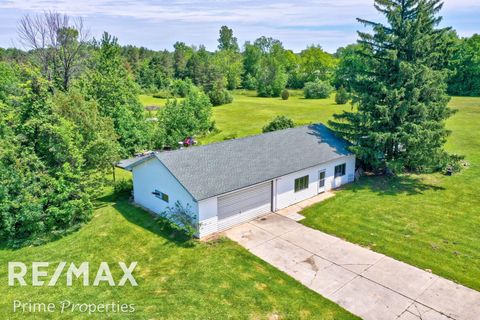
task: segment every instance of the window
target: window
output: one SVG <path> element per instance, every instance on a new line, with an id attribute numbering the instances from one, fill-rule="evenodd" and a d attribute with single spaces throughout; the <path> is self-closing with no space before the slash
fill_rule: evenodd
<path id="1" fill-rule="evenodd" d="M 303 177 L 295 179 L 295 184 L 294 188 L 295 192 L 298 192 L 308 188 L 309 182 L 309 177 L 308 175 Z"/>
<path id="2" fill-rule="evenodd" d="M 335 171 L 334 176 L 337 177 L 344 176 L 346 173 L 346 165 L 345 163 L 340 165 L 335 166 Z"/>
<path id="3" fill-rule="evenodd" d="M 156 197 L 168 203 L 169 201 L 169 197 L 168 195 L 164 193 L 159 191 L 160 190 L 155 190 L 155 191 L 151 193 Z"/>

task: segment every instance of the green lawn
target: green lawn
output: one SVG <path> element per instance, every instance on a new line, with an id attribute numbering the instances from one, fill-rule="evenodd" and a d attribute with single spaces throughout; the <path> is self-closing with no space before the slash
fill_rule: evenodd
<path id="1" fill-rule="evenodd" d="M 480 98 L 453 98 L 451 104 L 459 112 L 448 121 L 448 128 L 453 131 L 447 145 L 449 151 L 465 155 L 471 166 L 459 174 L 449 177 L 438 174 L 403 176 L 395 179 L 379 178 L 363 178 L 360 183 L 353 184 L 338 192 L 337 196 L 303 211 L 307 218 L 302 222 L 306 225 L 333 234 L 424 269 L 431 269 L 434 273 L 453 280 L 480 291 L 480 198 L 478 194 L 480 187 Z"/>
<path id="2" fill-rule="evenodd" d="M 254 134 L 260 134 L 263 127 L 277 115 L 285 115 L 291 118 L 299 125 L 320 122 L 325 122 L 332 117 L 333 114 L 341 112 L 345 108 L 350 108 L 350 105 L 340 106 L 334 103 L 333 96 L 329 99 L 304 99 L 300 91 L 293 91 L 292 89 L 290 98 L 284 101 L 280 98 L 265 98 L 255 97 L 255 93 L 251 91 L 236 91 L 234 95 L 234 101 L 230 104 L 214 107 L 214 118 L 216 125 L 221 132 L 198 139 L 202 143 L 207 143 L 224 140 L 227 137 L 241 137 Z"/>
<path id="3" fill-rule="evenodd" d="M 0 278 L 2 282 L 0 289 L 0 319 L 86 319 L 91 317 L 78 313 L 25 314 L 12 312 L 12 301 L 54 303 L 67 300 L 77 303 L 119 303 L 134 304 L 137 311 L 133 314 L 111 314 L 107 317 L 103 313 L 92 318 L 99 319 L 275 319 L 276 314 L 282 319 L 358 319 L 350 314 L 254 256 L 238 245 L 225 239 L 207 243 L 196 242 L 192 245 L 173 236 L 171 231 L 165 230 L 146 213 L 123 200 L 116 201 L 104 199 L 98 203 L 93 220 L 77 232 L 61 239 L 38 247 L 28 247 L 17 250 L 0 249 Z M 66 287 L 64 273 L 56 287 L 7 287 L 7 265 L 8 261 L 20 261 L 30 265 L 32 261 L 48 261 L 53 265 L 48 269 L 51 277 L 58 263 L 62 261 L 79 263 L 87 260 L 91 265 L 90 277 L 92 282 L 100 262 L 105 261 L 109 263 L 117 281 L 122 274 L 116 263 L 138 261 L 138 266 L 134 273 L 139 286 L 109 287 L 104 284 L 99 287 L 82 287 L 80 282 L 72 287 Z"/>
<path id="4" fill-rule="evenodd" d="M 138 96 L 141 103 L 145 106 L 156 106 L 160 107 L 165 106 L 165 105 L 168 100 L 169 99 L 165 99 L 155 98 L 150 95 L 143 94 Z"/>

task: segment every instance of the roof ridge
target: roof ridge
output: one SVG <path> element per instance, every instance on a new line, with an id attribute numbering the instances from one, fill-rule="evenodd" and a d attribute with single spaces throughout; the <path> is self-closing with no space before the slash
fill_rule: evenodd
<path id="1" fill-rule="evenodd" d="M 156 154 L 169 154 L 182 151 L 185 152 L 207 147 L 209 146 L 218 145 L 226 143 L 230 143 L 236 141 L 251 139 L 267 135 L 276 134 L 283 132 L 294 130 L 307 127 L 314 125 L 321 125 L 327 127 L 321 122 L 316 123 L 312 123 L 291 128 L 282 129 L 269 132 L 255 134 L 227 140 L 219 141 L 214 142 L 186 148 L 182 148 L 173 150 L 161 151 L 155 151 Z"/>

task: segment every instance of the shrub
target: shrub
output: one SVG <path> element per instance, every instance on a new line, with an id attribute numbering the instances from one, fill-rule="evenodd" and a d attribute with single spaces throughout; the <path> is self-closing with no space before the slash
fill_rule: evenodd
<path id="1" fill-rule="evenodd" d="M 197 233 L 198 229 L 198 221 L 196 220 L 196 216 L 192 211 L 189 205 L 183 206 L 178 200 L 173 207 L 168 207 L 165 212 L 160 213 L 160 218 L 163 222 L 168 224 L 172 229 L 177 230 L 181 232 L 188 237 L 191 238 Z"/>
<path id="2" fill-rule="evenodd" d="M 283 115 L 279 116 L 275 118 L 263 128 L 263 132 L 265 133 L 289 128 L 293 128 L 295 124 L 294 124 L 293 120 Z"/>
<path id="3" fill-rule="evenodd" d="M 328 98 L 333 90 L 333 88 L 328 82 L 319 80 L 320 81 L 312 82 L 308 82 L 305 84 L 304 91 L 304 95 L 306 99 L 319 99 Z"/>
<path id="4" fill-rule="evenodd" d="M 118 181 L 114 184 L 114 193 L 116 197 L 128 197 L 130 196 L 133 189 L 133 185 L 132 180 L 123 179 Z"/>
<path id="5" fill-rule="evenodd" d="M 225 104 L 232 103 L 233 99 L 233 97 L 231 93 L 226 89 L 222 88 L 223 89 L 217 88 L 215 89 L 214 89 L 208 93 L 209 99 L 213 106 L 217 106 Z"/>
<path id="6" fill-rule="evenodd" d="M 243 88 L 249 90 L 251 90 L 256 89 L 257 85 L 257 81 L 255 77 L 248 73 L 243 82 Z"/>
<path id="7" fill-rule="evenodd" d="M 157 91 L 156 93 L 152 94 L 152 97 L 161 99 L 165 99 L 172 98 L 172 92 L 171 94 L 170 90 L 165 89 L 163 90 Z"/>
<path id="8" fill-rule="evenodd" d="M 185 97 L 191 92 L 194 87 L 194 86 L 193 82 L 189 79 L 188 78 L 184 80 L 178 79 L 174 80 L 171 85 L 171 89 L 170 90 L 173 95 L 177 97 Z"/>
<path id="9" fill-rule="evenodd" d="M 337 90 L 335 98 L 335 102 L 340 105 L 346 104 L 349 101 L 350 97 L 350 96 L 346 89 L 342 86 Z"/>
<path id="10" fill-rule="evenodd" d="M 282 100 L 288 100 L 290 95 L 288 90 L 286 89 L 285 88 L 282 92 L 281 96 Z"/>

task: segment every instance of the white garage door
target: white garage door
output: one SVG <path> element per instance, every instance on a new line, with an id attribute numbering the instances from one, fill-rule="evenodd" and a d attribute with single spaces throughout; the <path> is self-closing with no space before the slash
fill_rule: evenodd
<path id="1" fill-rule="evenodd" d="M 223 230 L 239 223 L 247 221 L 267 213 L 271 211 L 272 187 L 271 182 L 269 182 L 246 189 L 218 198 L 218 227 L 219 231 Z"/>

